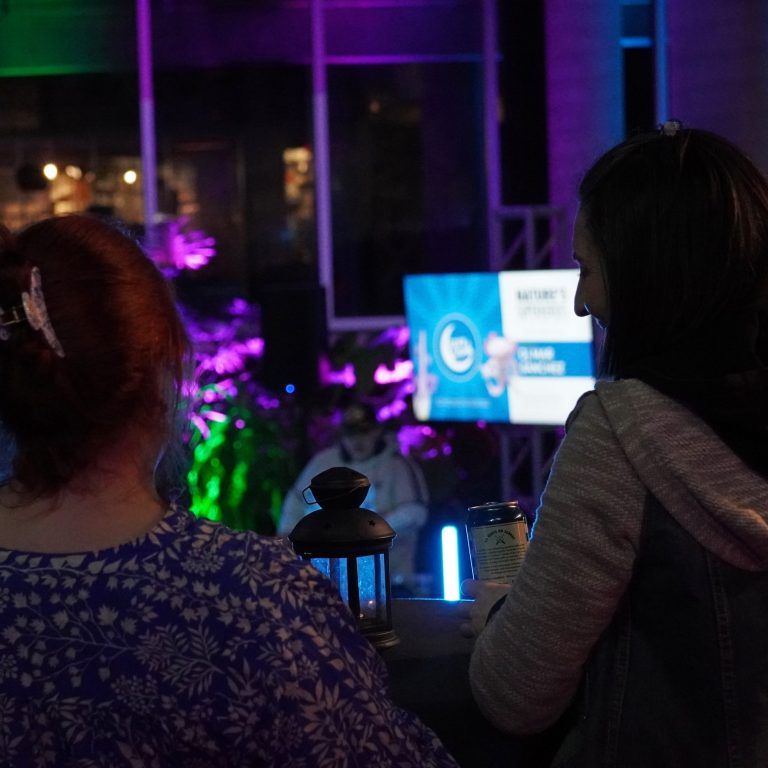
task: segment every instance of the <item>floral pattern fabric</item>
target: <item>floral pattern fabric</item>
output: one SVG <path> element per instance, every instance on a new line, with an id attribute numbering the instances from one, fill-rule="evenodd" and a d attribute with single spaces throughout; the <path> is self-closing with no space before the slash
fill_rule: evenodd
<path id="1" fill-rule="evenodd" d="M 16 768 L 52 766 L 112 768 L 276 766 L 282 768 L 389 768 L 451 768 L 456 765 L 430 730 L 387 698 L 383 663 L 369 643 L 356 632 L 351 616 L 330 583 L 280 541 L 233 530 L 172 509 L 156 528 L 137 540 L 111 549 L 85 554 L 47 555 L 0 550 L 0 765 Z"/>

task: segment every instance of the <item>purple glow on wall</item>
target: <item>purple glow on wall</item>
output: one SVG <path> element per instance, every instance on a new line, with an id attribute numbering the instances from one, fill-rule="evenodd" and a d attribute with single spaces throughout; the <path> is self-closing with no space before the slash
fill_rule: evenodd
<path id="1" fill-rule="evenodd" d="M 545 15 L 548 147 L 550 203 L 565 210 L 568 225 L 574 220 L 577 204 L 576 194 L 579 180 L 586 169 L 600 154 L 622 139 L 624 134 L 622 49 L 620 45 L 621 23 L 621 4 L 613 0 L 583 0 L 575 4 L 572 0 L 548 0 Z M 571 267 L 570 244 L 566 241 L 555 256 L 552 267 Z"/>
<path id="2" fill-rule="evenodd" d="M 668 29 L 669 117 L 681 119 L 685 126 L 701 128 L 720 133 L 744 149 L 763 172 L 768 172 L 768 144 L 765 139 L 768 128 L 768 42 L 768 5 L 763 2 L 737 2 L 725 3 L 714 0 L 704 0 L 696 5 L 695 13 L 685 2 L 666 2 Z"/>

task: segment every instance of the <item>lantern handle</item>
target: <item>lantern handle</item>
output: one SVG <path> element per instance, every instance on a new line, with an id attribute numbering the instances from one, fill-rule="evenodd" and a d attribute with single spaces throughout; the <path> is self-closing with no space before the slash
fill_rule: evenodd
<path id="1" fill-rule="evenodd" d="M 319 503 L 315 499 L 313 493 L 312 495 L 311 486 L 307 485 L 301 492 L 302 497 L 305 503 L 309 505 Z M 309 491 L 311 498 L 308 498 L 307 494 Z"/>
<path id="2" fill-rule="evenodd" d="M 301 491 L 301 495 L 305 503 L 309 505 L 314 504 L 320 505 L 321 507 L 327 505 L 327 502 L 331 502 L 336 499 L 344 498 L 349 496 L 350 492 L 348 488 L 341 489 L 337 494 L 325 496 L 325 502 L 319 502 L 315 497 L 310 484 Z"/>

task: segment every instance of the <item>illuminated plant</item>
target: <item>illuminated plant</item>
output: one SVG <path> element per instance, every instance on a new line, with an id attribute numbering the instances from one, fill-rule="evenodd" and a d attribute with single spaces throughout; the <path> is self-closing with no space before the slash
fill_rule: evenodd
<path id="1" fill-rule="evenodd" d="M 280 402 L 257 382 L 258 361 L 263 355 L 264 341 L 258 334 L 258 311 L 244 299 L 236 298 L 216 314 L 201 314 L 182 304 L 182 312 L 195 349 L 195 371 L 188 393 L 190 428 L 184 436 L 190 459 L 187 481 L 190 509 L 197 515 L 220 521 L 238 529 L 253 529 L 263 533 L 273 533 L 284 491 L 296 473 L 290 454 L 283 446 Z M 157 238 L 158 246 L 152 249 L 152 257 L 167 276 L 176 277 L 180 271 L 200 268 L 215 256 L 215 241 L 199 230 L 187 231 L 187 218 L 167 222 Z"/>

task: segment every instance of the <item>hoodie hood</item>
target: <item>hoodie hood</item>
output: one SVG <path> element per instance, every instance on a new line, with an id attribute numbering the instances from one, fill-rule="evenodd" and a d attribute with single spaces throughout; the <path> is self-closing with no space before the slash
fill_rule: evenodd
<path id="1" fill-rule="evenodd" d="M 749 468 L 717 435 L 707 424 L 682 405 L 637 379 L 625 379 L 618 381 L 597 383 L 596 393 L 614 433 L 630 463 L 644 485 L 679 523 L 705 548 L 732 565 L 749 570 L 768 570 L 768 481 Z"/>

